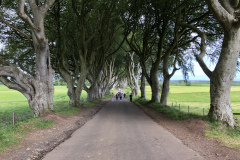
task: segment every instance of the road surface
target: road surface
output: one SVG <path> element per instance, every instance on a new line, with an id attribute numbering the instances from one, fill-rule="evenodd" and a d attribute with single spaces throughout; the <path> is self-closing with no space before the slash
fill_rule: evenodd
<path id="1" fill-rule="evenodd" d="M 73 133 L 72 137 L 61 144 L 45 156 L 44 160 L 203 160 L 204 158 L 183 144 L 181 141 L 165 130 L 146 115 L 135 105 L 127 100 L 125 99 L 121 101 L 110 102 L 82 127 Z"/>

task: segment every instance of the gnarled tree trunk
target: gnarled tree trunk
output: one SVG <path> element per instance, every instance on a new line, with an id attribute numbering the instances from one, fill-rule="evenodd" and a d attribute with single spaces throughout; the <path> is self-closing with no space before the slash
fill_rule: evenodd
<path id="1" fill-rule="evenodd" d="M 61 76 L 67 84 L 68 91 L 67 94 L 70 100 L 69 102 L 69 106 L 70 106 L 74 105 L 76 97 L 75 94 L 74 80 L 71 79 L 71 77 L 70 73 L 63 68 L 61 67 L 59 67 L 59 72 Z"/>
<path id="2" fill-rule="evenodd" d="M 239 21 L 240 2 L 235 0 L 235 3 L 230 3 L 230 1 L 224 1 L 221 3 L 215 0 L 206 0 L 209 8 L 213 13 L 215 17 L 220 23 L 224 30 L 224 37 L 223 41 L 222 48 L 218 62 L 213 72 L 208 69 L 202 59 L 205 53 L 205 38 L 206 37 L 202 36 L 201 49 L 202 51 L 200 55 L 196 56 L 196 58 L 203 70 L 210 79 L 210 92 L 211 102 L 210 106 L 209 116 L 216 118 L 218 120 L 228 124 L 229 126 L 233 127 L 235 126 L 235 122 L 232 111 L 231 106 L 230 97 L 231 85 L 235 75 L 237 63 L 240 51 L 240 44 L 239 46 L 240 38 L 240 19 Z"/>
<path id="3" fill-rule="evenodd" d="M 152 74 L 152 76 L 150 78 L 152 83 L 151 86 L 152 96 L 151 101 L 154 102 L 160 102 L 160 87 L 158 78 L 158 74 Z"/>
<path id="4" fill-rule="evenodd" d="M 145 77 L 142 73 L 141 78 L 141 84 L 140 88 L 141 92 L 141 98 L 147 99 L 146 95 L 145 82 Z"/>
<path id="5" fill-rule="evenodd" d="M 135 64 L 133 59 L 134 53 L 129 53 L 129 57 L 128 70 L 127 79 L 128 77 L 128 84 L 132 91 L 132 95 L 135 96 L 137 96 L 138 95 L 139 87 L 138 83 L 141 71 L 141 68 L 139 63 L 136 67 L 135 65 L 137 64 Z"/>
<path id="6" fill-rule="evenodd" d="M 54 89 L 52 84 L 52 86 L 45 82 L 43 82 L 27 75 L 14 66 L 9 65 L 7 66 L 5 62 L 5 66 L 0 66 L 0 81 L 9 88 L 12 89 L 17 90 L 20 92 L 27 98 L 29 106 L 33 111 L 34 112 L 34 116 L 36 117 L 43 114 L 43 113 L 48 112 L 53 109 L 53 97 Z"/>
<path id="7" fill-rule="evenodd" d="M 169 92 L 170 78 L 170 76 L 164 76 L 164 79 L 162 88 L 162 92 L 161 96 L 160 103 L 165 104 L 167 104 L 167 100 Z"/>
<path id="8" fill-rule="evenodd" d="M 220 57 L 215 69 L 212 73 L 210 79 L 210 93 L 211 101 L 209 115 L 214 117 L 218 120 L 225 122 L 227 122 L 230 126 L 234 126 L 235 124 L 231 107 L 230 95 L 231 89 L 231 85 L 235 75 L 237 62 L 239 56 L 240 48 L 239 44 L 240 40 L 240 29 L 235 29 L 233 27 L 229 33 L 225 33 Z"/>
<path id="9" fill-rule="evenodd" d="M 53 110 L 53 105 L 54 87 L 53 82 L 54 72 L 51 66 L 50 61 L 50 54 L 47 39 L 42 39 L 43 41 L 40 48 L 38 45 L 34 48 L 38 48 L 36 50 L 36 72 L 35 81 L 36 81 L 34 86 L 35 92 L 34 96 L 32 96 L 32 98 L 29 102 L 30 107 L 34 110 L 34 115 L 36 116 L 40 115 L 45 112 L 47 112 L 50 110 L 48 109 Z"/>
<path id="10" fill-rule="evenodd" d="M 18 7 L 18 14 L 30 27 L 32 34 L 32 38 L 35 51 L 36 55 L 36 72 L 34 77 L 24 73 L 15 66 L 5 61 L 0 61 L 0 80 L 8 87 L 20 91 L 28 100 L 29 106 L 34 112 L 35 117 L 40 115 L 53 109 L 53 101 L 54 91 L 53 80 L 54 72 L 51 66 L 50 59 L 50 54 L 49 49 L 48 40 L 45 35 L 44 28 L 44 19 L 46 14 L 48 10 L 54 2 L 56 0 L 46 0 L 42 6 L 38 1 L 29 1 L 27 6 L 26 0 L 19 0 Z M 33 14 L 32 17 L 25 13 L 26 9 L 30 7 Z M 18 29 L 13 28 L 18 32 Z M 22 32 L 19 33 L 23 34 Z M 26 36 L 26 34 L 23 35 Z"/>

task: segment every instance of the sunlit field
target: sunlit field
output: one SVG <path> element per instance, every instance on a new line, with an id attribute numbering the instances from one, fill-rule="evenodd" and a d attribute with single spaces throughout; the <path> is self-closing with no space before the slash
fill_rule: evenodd
<path id="1" fill-rule="evenodd" d="M 209 85 L 203 84 L 204 85 L 196 84 L 198 85 L 186 86 L 182 86 L 170 85 L 170 91 L 168 99 L 168 105 L 170 106 L 174 105 L 178 109 L 180 103 L 181 110 L 188 112 L 188 105 L 190 108 L 190 113 L 203 114 L 203 108 L 205 108 L 205 114 L 207 114 L 209 109 L 210 103 L 210 96 L 209 92 L 210 88 Z M 22 120 L 25 118 L 33 117 L 32 110 L 28 106 L 27 100 L 21 93 L 14 90 L 9 89 L 3 85 L 0 85 L 0 122 L 3 117 L 11 117 L 13 111 L 18 115 L 20 115 L 19 119 Z M 54 103 L 55 108 L 59 107 L 59 105 L 67 105 L 69 100 L 67 93 L 67 86 L 55 86 Z M 231 93 L 231 102 L 232 108 L 234 113 L 240 113 L 240 86 L 232 86 Z M 150 86 L 146 86 L 147 99 L 150 100 L 151 98 L 151 91 Z M 87 97 L 87 93 L 83 90 L 81 98 L 81 101 Z M 113 90 L 114 94 L 117 91 Z M 8 122 L 11 123 L 11 121 Z"/>
<path id="2" fill-rule="evenodd" d="M 13 90 L 9 89 L 3 85 L 0 85 L 0 128 L 4 125 L 8 125 L 8 123 L 12 124 L 12 115 L 14 111 L 18 122 L 19 121 L 23 121 L 25 120 L 33 117 L 33 113 L 31 109 L 29 108 L 27 100 L 20 92 Z M 55 86 L 54 101 L 54 109 L 58 109 L 58 108 L 68 104 L 69 99 L 67 95 L 67 87 L 65 86 Z M 83 91 L 81 96 L 81 100 L 85 99 L 87 96 L 87 92 Z"/>
<path id="3" fill-rule="evenodd" d="M 28 131 L 31 126 L 30 124 L 34 123 L 49 126 L 47 125 L 52 125 L 53 122 L 46 122 L 42 121 L 38 118 L 33 118 L 33 114 L 32 110 L 28 106 L 27 100 L 21 93 L 14 90 L 9 89 L 3 85 L 0 85 L 0 153 L 6 150 L 10 146 L 14 144 L 18 144 L 20 138 L 24 135 L 20 134 L 23 132 L 21 127 L 17 125 L 13 126 L 12 114 L 15 112 L 16 118 L 16 124 L 22 124 L 27 123 L 29 127 L 24 130 Z M 208 114 L 210 102 L 209 85 L 203 84 L 204 85 L 196 84 L 190 86 L 183 86 L 171 85 L 168 100 L 168 105 L 172 106 L 176 109 L 179 109 L 179 103 L 181 112 L 188 112 L 188 105 L 191 113 L 199 115 L 203 115 L 203 107 L 205 110 L 205 115 Z M 54 112 L 66 114 L 77 113 L 73 110 L 76 109 L 78 113 L 78 108 L 68 106 L 69 99 L 67 95 L 67 86 L 55 86 L 54 103 Z M 229 145 L 233 148 L 233 144 L 228 142 L 231 140 L 238 143 L 235 148 L 239 148 L 239 141 L 235 138 L 240 136 L 238 131 L 235 137 L 231 136 L 227 136 L 227 139 L 225 133 L 219 132 L 223 130 L 221 129 L 217 130 L 218 127 L 212 127 L 216 129 L 211 131 L 207 132 L 208 137 L 212 137 L 216 138 L 225 145 Z M 240 113 L 240 86 L 232 86 L 231 93 L 231 102 L 233 113 Z M 150 86 L 146 86 L 147 95 L 147 99 L 150 100 L 151 98 L 151 91 Z M 83 90 L 81 99 L 82 103 L 87 97 L 87 93 Z M 124 89 L 124 93 L 126 93 L 128 98 L 131 91 L 129 87 Z M 110 91 L 116 94 L 116 88 Z M 234 116 L 239 119 L 240 119 L 240 116 Z M 36 125 L 31 127 L 36 129 Z M 134 98 L 138 99 L 138 97 L 134 97 Z M 84 104 L 88 105 L 88 103 L 84 103 Z M 106 97 L 109 98 L 110 96 Z"/>
<path id="4" fill-rule="evenodd" d="M 202 114 L 203 112 L 203 108 L 205 108 L 205 114 L 207 114 L 209 110 L 210 106 L 210 95 L 209 90 L 210 92 L 210 86 L 208 85 L 203 84 L 203 85 L 182 86 L 171 85 L 170 88 L 170 92 L 168 98 L 168 103 L 166 103 L 170 106 L 174 106 L 179 109 L 179 104 L 182 111 L 184 111 L 188 112 L 188 106 L 190 107 L 190 111 L 191 113 Z M 240 86 L 232 86 L 231 91 L 231 102 L 232 108 L 234 113 L 240 113 Z M 150 86 L 146 86 L 147 95 L 147 99 L 151 100 L 151 90 Z"/>

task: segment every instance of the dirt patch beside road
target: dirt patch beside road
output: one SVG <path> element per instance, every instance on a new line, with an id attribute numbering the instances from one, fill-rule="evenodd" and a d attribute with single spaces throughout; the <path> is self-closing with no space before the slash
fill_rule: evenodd
<path id="1" fill-rule="evenodd" d="M 71 116 L 52 113 L 43 116 L 43 120 L 52 120 L 56 123 L 54 125 L 45 129 L 36 129 L 33 131 L 29 132 L 25 134 L 25 138 L 22 138 L 20 143 L 18 146 L 14 146 L 15 149 L 13 149 L 4 153 L 0 155 L 0 159 L 3 160 L 36 160 L 41 159 L 43 155 L 55 148 L 58 145 L 70 137 L 74 131 L 82 126 L 89 120 L 104 106 L 109 102 L 107 101 L 102 101 L 95 105 L 95 106 L 87 108 L 82 108 L 81 112 L 80 112 L 76 115 Z"/>
<path id="2" fill-rule="evenodd" d="M 217 140 L 212 140 L 204 136 L 204 131 L 208 125 L 204 120 L 194 118 L 189 120 L 183 120 L 179 121 L 169 118 L 155 110 L 149 107 L 150 108 L 144 108 L 140 107 L 143 111 L 157 123 L 163 127 L 168 131 L 170 132 L 178 138 L 186 145 L 190 148 L 197 152 L 205 158 L 209 160 L 240 160 L 240 157 L 239 150 L 233 149 L 223 146 L 216 141 Z"/>

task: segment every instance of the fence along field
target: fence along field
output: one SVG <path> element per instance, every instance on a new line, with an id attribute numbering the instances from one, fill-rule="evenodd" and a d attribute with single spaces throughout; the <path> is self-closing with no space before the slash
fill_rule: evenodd
<path id="1" fill-rule="evenodd" d="M 188 112 L 188 105 L 190 108 L 190 113 L 201 115 L 203 114 L 203 108 L 205 108 L 205 115 L 209 114 L 208 113 L 210 103 L 209 86 L 205 84 L 201 85 L 198 84 L 190 86 L 184 86 L 170 85 L 170 91 L 168 99 L 168 105 L 173 106 L 178 109 L 180 104 L 182 112 Z M 4 126 L 12 124 L 12 115 L 15 111 L 16 118 L 16 122 L 26 120 L 33 117 L 33 112 L 28 106 L 27 100 L 21 93 L 14 90 L 9 89 L 3 85 L 0 85 L 0 128 Z M 55 86 L 54 105 L 55 110 L 61 109 L 68 104 L 69 99 L 67 95 L 67 90 L 66 86 Z M 234 113 L 240 113 L 240 86 L 232 86 L 231 93 L 231 102 L 232 108 Z M 151 91 L 150 86 L 146 86 L 147 99 L 150 100 L 151 98 Z M 86 93 L 84 91 L 81 100 L 87 97 Z"/>
<path id="2" fill-rule="evenodd" d="M 210 86 L 205 84 L 194 84 L 191 86 L 183 86 L 171 85 L 170 88 L 167 105 L 171 106 L 173 105 L 177 110 L 179 107 L 179 103 L 181 107 L 181 111 L 186 112 L 188 112 L 188 105 L 190 108 L 190 113 L 198 114 L 199 115 L 203 115 L 203 108 L 205 108 L 205 115 L 207 115 L 210 107 L 210 95 L 209 90 L 210 92 Z M 231 104 L 233 111 L 233 113 L 240 113 L 240 86 L 232 86 L 231 91 Z M 151 98 L 151 91 L 150 86 L 146 86 L 146 91 L 147 99 L 150 100 Z M 240 119 L 240 116 L 236 116 L 234 117 L 239 117 Z"/>
<path id="3" fill-rule="evenodd" d="M 12 125 L 13 121 L 12 115 L 15 111 L 16 119 L 16 124 L 22 124 L 18 122 L 30 121 L 29 120 L 33 121 L 38 119 L 33 119 L 33 112 L 29 107 L 26 98 L 20 93 L 16 91 L 8 89 L 8 88 L 0 84 L 0 154 L 14 144 L 19 144 L 19 139 L 24 135 L 20 134 L 16 134 L 15 126 Z M 174 85 L 171 85 L 168 100 L 168 104 L 169 106 L 173 105 L 177 110 L 181 104 L 181 112 L 188 112 L 188 106 L 190 106 L 190 113 L 194 113 L 200 115 L 204 112 L 202 108 L 205 108 L 205 115 L 207 115 L 209 107 L 210 102 L 209 93 L 209 85 L 178 86 Z M 68 103 L 69 99 L 67 95 L 67 86 L 55 86 L 54 103 L 54 110 L 59 113 L 64 112 L 65 115 L 68 110 Z M 238 143 L 235 148 L 239 148 L 239 140 L 238 136 L 233 137 L 231 136 L 226 138 L 226 134 L 214 131 L 209 131 L 209 137 L 216 138 L 226 145 L 230 145 L 233 147 L 232 143 L 229 143 L 229 141 Z M 232 108 L 234 113 L 240 113 L 240 86 L 232 86 L 231 95 L 231 100 Z M 149 86 L 146 87 L 147 93 L 147 97 L 149 101 L 151 97 L 151 90 Z M 83 101 L 87 96 L 86 92 L 83 92 L 81 99 Z M 237 117 L 240 121 L 240 116 L 234 116 Z M 70 111 L 75 108 L 70 107 Z M 22 132 L 21 129 L 16 132 Z M 240 135 L 238 131 L 236 135 Z M 28 126 L 32 124 L 27 123 Z M 49 124 L 44 123 L 45 126 Z M 212 132 L 216 133 L 218 134 L 212 134 Z M 88 105 L 87 103 L 84 104 Z"/>
<path id="4" fill-rule="evenodd" d="M 13 90 L 9 89 L 5 86 L 4 85 L 0 85 L 0 128 L 8 126 L 13 124 L 13 112 L 15 112 L 16 123 L 20 122 L 33 118 L 33 113 L 31 109 L 29 108 L 27 100 L 20 92 Z M 64 109 L 64 107 L 68 107 L 68 103 L 69 99 L 67 95 L 67 87 L 65 86 L 55 86 L 54 103 L 54 110 L 58 111 Z M 86 92 L 83 92 L 81 99 L 86 98 L 87 96 Z"/>

